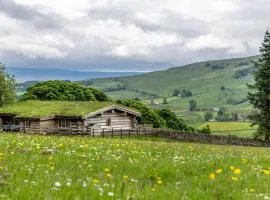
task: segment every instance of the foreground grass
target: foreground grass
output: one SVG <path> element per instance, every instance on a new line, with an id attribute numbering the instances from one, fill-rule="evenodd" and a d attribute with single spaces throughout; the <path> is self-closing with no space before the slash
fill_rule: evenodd
<path id="1" fill-rule="evenodd" d="M 222 146 L 191 144 L 175 142 L 167 142 L 161 139 L 155 141 L 136 139 L 123 139 L 75 137 L 40 136 L 16 134 L 0 134 L 0 198 L 5 199 L 164 199 L 169 197 L 173 199 L 265 199 L 270 196 L 270 148 L 262 148 L 232 147 Z"/>

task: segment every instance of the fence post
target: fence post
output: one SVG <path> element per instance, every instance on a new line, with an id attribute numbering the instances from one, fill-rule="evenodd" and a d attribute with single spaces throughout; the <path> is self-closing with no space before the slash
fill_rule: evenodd
<path id="1" fill-rule="evenodd" d="M 103 139 L 105 135 L 105 131 L 103 127 L 102 134 Z"/>
<path id="2" fill-rule="evenodd" d="M 129 138 L 130 136 L 131 130 L 129 128 L 128 133 Z"/>
<path id="3" fill-rule="evenodd" d="M 114 133 L 114 131 L 112 127 L 112 135 L 111 135 L 113 139 Z"/>
<path id="4" fill-rule="evenodd" d="M 95 129 L 93 129 L 93 137 L 95 137 Z"/>
<path id="5" fill-rule="evenodd" d="M 123 131 L 121 127 L 121 135 L 120 135 L 122 139 L 123 133 Z"/>

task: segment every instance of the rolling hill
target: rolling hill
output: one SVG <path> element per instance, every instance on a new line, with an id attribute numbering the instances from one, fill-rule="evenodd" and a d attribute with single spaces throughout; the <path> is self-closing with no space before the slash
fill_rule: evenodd
<path id="1" fill-rule="evenodd" d="M 231 59 L 201 62 L 178 67 L 171 68 L 167 70 L 148 73 L 146 74 L 124 77 L 116 78 L 94 79 L 79 82 L 80 83 L 105 90 L 110 97 L 114 99 L 122 99 L 139 98 L 149 103 L 151 99 L 155 99 L 156 102 L 162 103 L 162 98 L 166 97 L 168 101 L 168 104 L 163 106 L 178 110 L 181 109 L 187 109 L 189 100 L 196 100 L 198 104 L 201 108 L 212 108 L 224 106 L 233 109 L 242 110 L 249 109 L 245 98 L 247 90 L 246 84 L 253 82 L 252 72 L 253 68 L 252 60 L 257 60 L 257 56 L 252 57 Z M 194 96 L 182 98 L 184 97 L 173 96 L 174 90 L 190 90 Z M 162 105 L 158 105 L 157 107 L 162 107 Z"/>

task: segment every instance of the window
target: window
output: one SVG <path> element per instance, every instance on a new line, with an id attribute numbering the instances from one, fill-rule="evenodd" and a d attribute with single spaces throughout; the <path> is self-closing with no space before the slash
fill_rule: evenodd
<path id="1" fill-rule="evenodd" d="M 31 122 L 29 121 L 25 121 L 25 128 L 31 128 Z"/>
<path id="2" fill-rule="evenodd" d="M 110 118 L 106 120 L 106 126 L 111 126 L 111 119 Z"/>
<path id="3" fill-rule="evenodd" d="M 59 128 L 65 128 L 69 127 L 69 123 L 70 124 L 69 120 L 61 119 L 59 119 L 58 124 Z"/>

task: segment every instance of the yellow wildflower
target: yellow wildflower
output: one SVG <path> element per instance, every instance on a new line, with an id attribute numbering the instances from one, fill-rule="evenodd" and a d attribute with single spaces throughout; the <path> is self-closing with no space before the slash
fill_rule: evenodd
<path id="1" fill-rule="evenodd" d="M 241 172 L 242 171 L 238 168 L 237 167 L 234 171 L 235 174 L 239 175 Z"/>
<path id="2" fill-rule="evenodd" d="M 98 179 L 94 179 L 91 181 L 95 184 L 99 183 L 99 180 Z"/>
<path id="3" fill-rule="evenodd" d="M 106 173 L 106 175 L 109 179 L 112 175 L 111 173 Z"/>
<path id="4" fill-rule="evenodd" d="M 255 189 L 251 188 L 248 190 L 251 192 L 255 192 Z"/>
<path id="5" fill-rule="evenodd" d="M 217 177 L 216 176 L 214 173 L 211 173 L 209 176 L 210 179 L 213 180 Z"/>
<path id="6" fill-rule="evenodd" d="M 128 176 L 126 175 L 124 175 L 123 178 L 123 180 L 128 180 Z"/>
<path id="7" fill-rule="evenodd" d="M 109 173 L 111 171 L 107 168 L 106 168 L 103 170 L 107 173 Z"/>
<path id="8" fill-rule="evenodd" d="M 157 180 L 158 185 L 159 184 L 160 184 L 164 183 L 160 180 Z"/>
<path id="9" fill-rule="evenodd" d="M 220 174 L 222 171 L 222 169 L 217 169 L 216 172 L 218 174 Z"/>
<path id="10" fill-rule="evenodd" d="M 263 170 L 263 173 L 266 175 L 270 175 L 270 170 Z"/>
<path id="11" fill-rule="evenodd" d="M 230 166 L 230 168 L 233 172 L 235 168 L 234 166 Z"/>
<path id="12" fill-rule="evenodd" d="M 234 181 L 238 181 L 238 178 L 236 177 L 232 177 L 230 178 Z"/>

